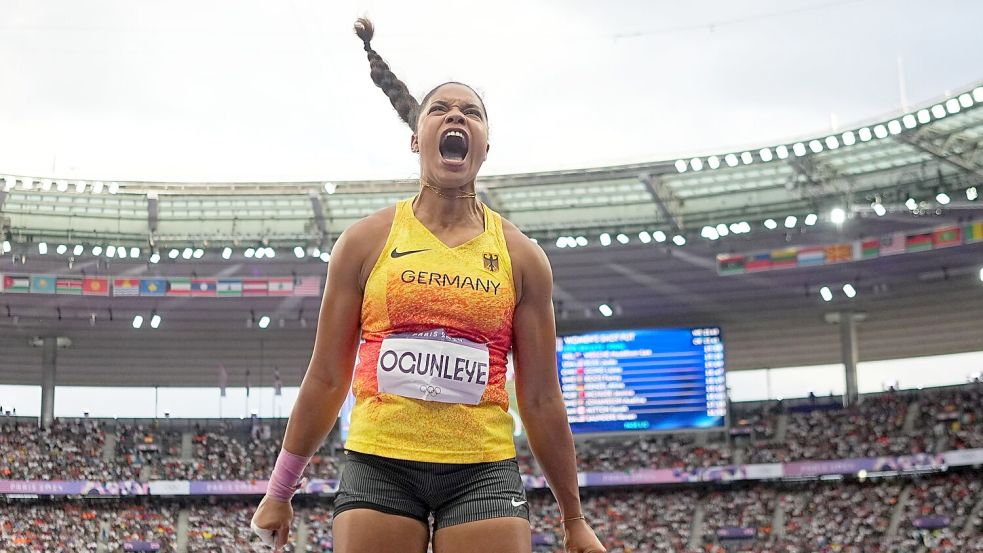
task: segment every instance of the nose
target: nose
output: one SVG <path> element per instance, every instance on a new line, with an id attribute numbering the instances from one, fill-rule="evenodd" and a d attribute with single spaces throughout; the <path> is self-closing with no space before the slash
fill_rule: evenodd
<path id="1" fill-rule="evenodd" d="M 445 116 L 445 123 L 450 124 L 465 125 L 465 118 L 463 114 L 457 108 L 452 108 Z"/>

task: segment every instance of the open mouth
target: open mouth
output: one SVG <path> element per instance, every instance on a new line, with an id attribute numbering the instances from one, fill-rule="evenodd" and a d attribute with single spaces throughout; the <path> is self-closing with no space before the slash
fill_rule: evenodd
<path id="1" fill-rule="evenodd" d="M 441 155 L 444 160 L 457 162 L 463 161 L 468 152 L 468 138 L 466 134 L 458 130 L 452 129 L 444 132 L 440 139 L 439 150 Z"/>

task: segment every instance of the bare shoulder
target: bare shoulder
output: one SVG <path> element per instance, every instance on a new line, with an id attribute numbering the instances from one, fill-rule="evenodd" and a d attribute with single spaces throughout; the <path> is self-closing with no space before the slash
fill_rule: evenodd
<path id="1" fill-rule="evenodd" d="M 358 270 L 359 276 L 359 283 L 363 287 L 385 244 L 395 216 L 396 206 L 392 205 L 381 209 L 353 223 L 339 237 L 331 256 L 334 262 L 336 252 L 344 256 L 343 262 Z"/>
<path id="2" fill-rule="evenodd" d="M 552 275 L 548 259 L 542 248 L 528 237 L 513 223 L 502 217 L 502 228 L 512 265 L 517 297 L 521 301 L 524 285 L 545 281 L 552 281 Z"/>

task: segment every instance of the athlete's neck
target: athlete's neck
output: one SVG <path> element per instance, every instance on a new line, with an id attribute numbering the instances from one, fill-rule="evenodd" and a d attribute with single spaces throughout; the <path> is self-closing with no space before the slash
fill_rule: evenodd
<path id="1" fill-rule="evenodd" d="M 481 206 L 476 197 L 460 197 L 474 194 L 474 183 L 458 188 L 439 188 L 440 194 L 425 185 L 421 187 L 421 192 L 413 199 L 412 208 L 415 216 L 419 221 L 432 230 L 447 230 L 453 228 L 467 227 L 484 228 L 484 214 Z"/>

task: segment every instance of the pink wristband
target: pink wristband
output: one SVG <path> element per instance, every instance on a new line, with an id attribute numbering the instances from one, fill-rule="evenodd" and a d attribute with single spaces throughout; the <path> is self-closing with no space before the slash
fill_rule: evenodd
<path id="1" fill-rule="evenodd" d="M 300 487 L 299 482 L 311 457 L 303 457 L 289 452 L 282 448 L 281 449 L 272 474 L 268 483 L 267 494 L 274 499 L 283 502 L 289 502 L 294 494 Z"/>

